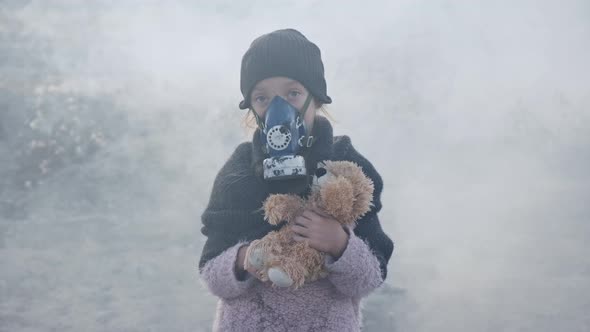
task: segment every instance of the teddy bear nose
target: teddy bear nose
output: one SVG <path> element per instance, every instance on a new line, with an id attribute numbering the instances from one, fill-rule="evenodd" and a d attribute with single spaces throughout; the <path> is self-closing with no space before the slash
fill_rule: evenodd
<path id="1" fill-rule="evenodd" d="M 316 169 L 315 174 L 317 178 L 321 177 L 327 173 L 326 169 L 324 168 L 320 168 Z"/>

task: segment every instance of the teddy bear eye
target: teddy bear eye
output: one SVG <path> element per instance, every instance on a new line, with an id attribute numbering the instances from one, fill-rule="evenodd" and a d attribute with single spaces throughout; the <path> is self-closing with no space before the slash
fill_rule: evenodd
<path id="1" fill-rule="evenodd" d="M 317 178 L 321 177 L 327 173 L 326 169 L 324 168 L 320 168 L 316 169 L 315 174 Z"/>

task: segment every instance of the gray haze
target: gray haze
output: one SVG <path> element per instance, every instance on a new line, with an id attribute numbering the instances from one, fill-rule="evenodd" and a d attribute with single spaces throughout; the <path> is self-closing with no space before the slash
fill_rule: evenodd
<path id="1" fill-rule="evenodd" d="M 349 134 L 358 150 L 370 159 L 384 178 L 382 224 L 396 244 L 386 284 L 365 301 L 364 316 L 366 331 L 590 331 L 590 125 L 590 3 L 586 1 L 392 1 L 368 2 L 322 1 L 0 1 L 0 331 L 210 331 L 216 300 L 198 279 L 197 262 L 205 238 L 200 234 L 200 214 L 206 204 L 214 176 L 237 144 L 251 136 L 238 109 L 240 58 L 253 38 L 278 28 L 295 27 L 321 47 L 329 93 L 335 102 L 326 108 L 334 119 L 335 134 Z"/>

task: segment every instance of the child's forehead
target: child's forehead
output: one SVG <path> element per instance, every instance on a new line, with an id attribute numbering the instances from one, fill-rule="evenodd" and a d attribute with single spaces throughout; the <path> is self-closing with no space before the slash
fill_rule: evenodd
<path id="1" fill-rule="evenodd" d="M 270 89 L 281 88 L 288 88 L 296 86 L 302 86 L 301 83 L 293 79 L 286 77 L 272 77 L 259 81 L 254 88 L 253 91 L 265 91 Z"/>

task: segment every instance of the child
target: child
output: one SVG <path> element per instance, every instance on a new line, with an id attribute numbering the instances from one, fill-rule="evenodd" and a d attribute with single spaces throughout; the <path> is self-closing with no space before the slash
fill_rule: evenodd
<path id="1" fill-rule="evenodd" d="M 315 113 L 324 104 L 331 103 L 324 77 L 324 69 L 319 48 L 298 31 L 291 29 L 284 29 L 265 34 L 254 40 L 242 59 L 241 76 L 241 90 L 244 98 L 238 107 L 251 110 L 259 127 L 254 134 L 252 141 L 240 144 L 219 172 L 214 183 L 209 203 L 202 216 L 202 232 L 207 238 L 199 264 L 200 275 L 212 293 L 220 298 L 214 328 L 220 331 L 359 331 L 361 324 L 359 301 L 383 283 L 387 273 L 387 264 L 393 250 L 393 243 L 382 230 L 377 214 L 381 208 L 382 179 L 370 162 L 354 149 L 348 136 L 333 136 L 331 124 L 326 118 Z M 326 253 L 325 265 L 329 273 L 328 277 L 308 283 L 297 289 L 277 287 L 258 279 L 258 271 L 250 267 L 245 271 L 246 254 L 249 243 L 280 227 L 271 225 L 266 222 L 260 209 L 264 200 L 272 193 L 293 193 L 304 197 L 308 192 L 311 178 L 318 162 L 324 160 L 348 160 L 357 163 L 373 181 L 375 188 L 372 209 L 357 224 L 353 230 L 348 230 L 322 211 L 308 210 L 296 218 L 294 241 L 308 241 L 311 247 Z M 277 160 L 286 159 L 290 162 L 283 164 Z M 304 120 L 294 123 L 298 115 Z M 296 151 L 287 156 L 285 150 Z M 281 154 L 283 159 L 273 157 Z"/>

